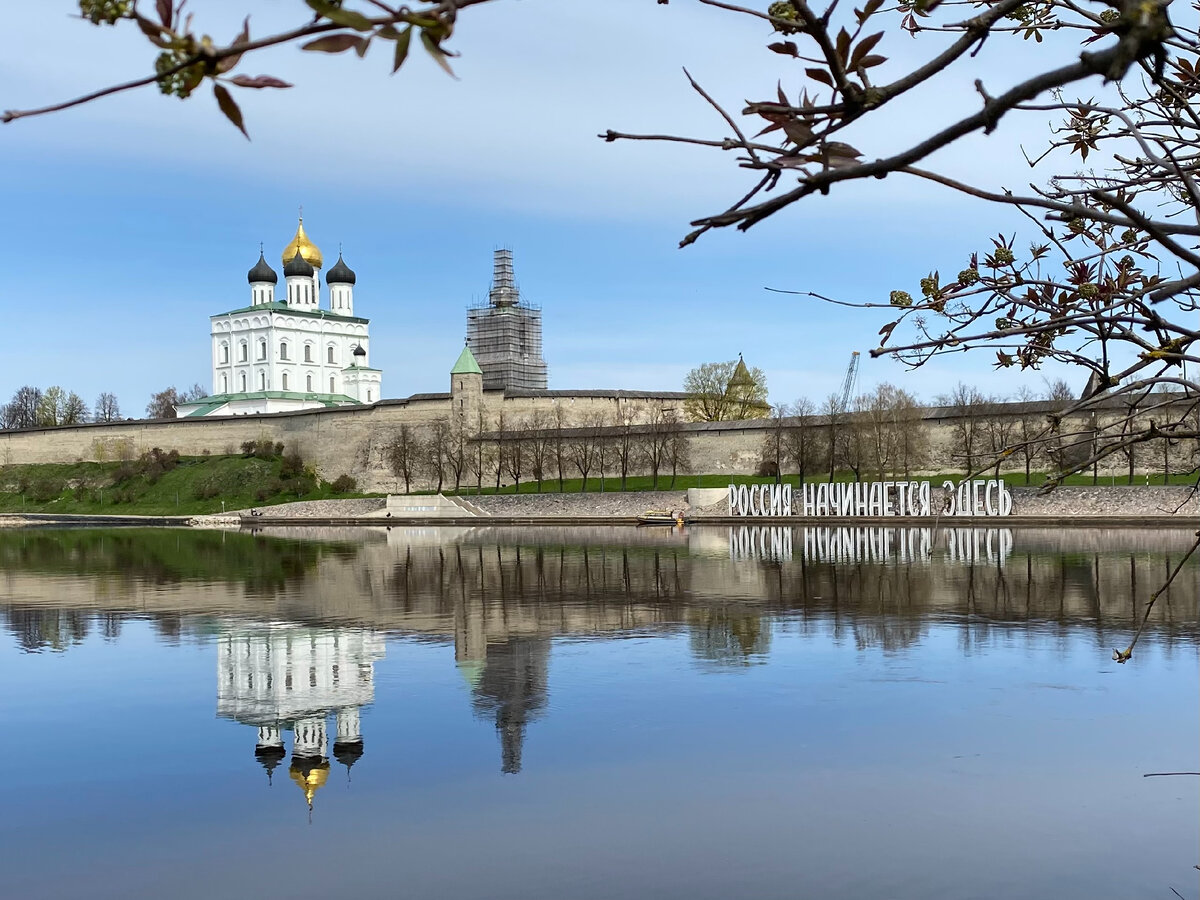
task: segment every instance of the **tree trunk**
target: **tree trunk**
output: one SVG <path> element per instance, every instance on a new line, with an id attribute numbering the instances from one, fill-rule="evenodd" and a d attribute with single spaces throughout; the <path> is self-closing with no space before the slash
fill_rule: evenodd
<path id="1" fill-rule="evenodd" d="M 832 483 L 835 477 L 836 459 L 836 429 L 832 422 L 830 425 L 829 450 L 829 482 Z"/>

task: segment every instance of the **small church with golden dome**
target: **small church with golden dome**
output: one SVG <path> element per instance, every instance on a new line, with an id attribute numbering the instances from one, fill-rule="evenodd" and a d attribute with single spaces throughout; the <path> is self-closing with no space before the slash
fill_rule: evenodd
<path id="1" fill-rule="evenodd" d="M 260 250 L 260 257 L 247 276 L 251 296 L 248 305 L 211 317 L 212 363 L 212 394 L 177 406 L 179 417 L 256 414 L 372 403 L 382 398 L 382 370 L 370 366 L 369 319 L 354 314 L 355 274 L 340 256 L 325 274 L 325 298 L 321 291 L 322 251 L 307 237 L 301 216 L 295 235 L 280 255 L 285 286 L 279 294 L 279 277 Z"/>

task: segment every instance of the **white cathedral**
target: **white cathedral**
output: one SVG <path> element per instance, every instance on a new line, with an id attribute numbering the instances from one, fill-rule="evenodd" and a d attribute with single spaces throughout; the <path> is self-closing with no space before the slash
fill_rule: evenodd
<path id="1" fill-rule="evenodd" d="M 328 306 L 322 309 L 320 273 L 324 263 L 321 252 L 306 235 L 301 217 L 295 236 L 282 253 L 286 297 L 276 299 L 278 277 L 260 250 L 260 258 L 247 275 L 251 294 L 249 305 L 211 317 L 212 363 L 212 395 L 176 406 L 178 417 L 269 413 L 323 407 L 373 403 L 381 399 L 381 370 L 369 366 L 369 319 L 354 315 L 353 297 L 356 276 L 340 256 L 324 277 L 328 290 Z"/>

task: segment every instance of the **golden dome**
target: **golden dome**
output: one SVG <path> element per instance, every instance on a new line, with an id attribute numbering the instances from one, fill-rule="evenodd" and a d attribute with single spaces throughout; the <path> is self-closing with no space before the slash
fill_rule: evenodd
<path id="1" fill-rule="evenodd" d="M 303 259 L 317 269 L 323 268 L 323 258 L 320 250 L 307 236 L 303 227 L 303 220 L 300 218 L 296 234 L 292 240 L 285 248 L 282 254 L 282 261 L 284 265 L 295 256 L 298 249 Z"/>
<path id="2" fill-rule="evenodd" d="M 324 761 L 311 765 L 304 765 L 293 762 L 289 769 L 289 776 L 304 792 L 309 808 L 311 809 L 316 791 L 326 783 L 329 773 L 329 763 Z"/>

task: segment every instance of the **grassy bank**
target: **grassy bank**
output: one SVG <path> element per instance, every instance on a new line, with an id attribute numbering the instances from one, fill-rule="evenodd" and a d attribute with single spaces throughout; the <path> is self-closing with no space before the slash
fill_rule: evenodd
<path id="1" fill-rule="evenodd" d="M 625 491 L 682 490 L 695 487 L 708 488 L 723 488 L 731 484 L 775 483 L 776 479 L 772 477 L 720 474 L 680 475 L 673 479 L 668 475 L 659 477 L 656 487 L 652 476 L 629 477 L 626 482 Z M 565 479 L 560 483 L 557 479 L 543 481 L 540 486 L 536 481 L 522 481 L 518 488 L 510 484 L 496 489 L 494 485 L 484 485 L 480 492 L 484 495 L 503 494 L 618 492 L 622 490 L 620 479 L 588 477 L 586 487 L 581 478 Z M 1063 485 L 1080 486 L 1128 485 L 1126 476 L 1101 476 L 1094 483 L 1091 475 L 1074 475 L 1064 480 Z M 1159 475 L 1135 475 L 1134 485 L 1189 485 L 1195 483 L 1195 476 L 1171 475 L 1169 482 Z M 957 482 L 963 477 L 961 473 L 943 473 L 932 475 L 911 476 L 911 480 L 928 480 L 938 484 L 946 480 Z M 1022 487 L 1027 482 L 1023 473 L 1003 473 L 1006 484 Z M 476 485 L 463 485 L 456 493 L 451 485 L 445 487 L 444 493 L 471 496 L 477 494 Z M 1047 473 L 1031 473 L 1029 485 L 1040 486 L 1047 478 Z M 834 480 L 838 482 L 854 482 L 853 472 L 838 472 Z M 827 482 L 829 477 L 825 474 L 805 477 L 807 483 Z M 795 474 L 782 477 L 783 482 L 798 486 L 801 480 Z M 873 481 L 877 476 L 864 474 L 862 480 Z"/>
<path id="2" fill-rule="evenodd" d="M 268 445 L 242 455 L 183 457 L 170 453 L 151 453 L 124 462 L 17 465 L 0 467 L 0 513 L 183 515 L 211 513 L 304 500 L 335 499 L 366 496 L 356 491 L 352 481 L 324 482 L 298 457 Z"/>
<path id="3" fill-rule="evenodd" d="M 0 466 L 0 514 L 25 513 L 167 515 L 208 514 L 303 500 L 341 499 L 370 496 L 357 491 L 352 480 L 323 481 L 294 454 L 285 454 L 281 446 L 261 444 L 240 455 L 185 457 L 160 452 L 125 461 Z M 683 490 L 692 487 L 724 488 L 729 484 L 773 483 L 773 477 L 709 474 L 701 475 L 660 476 L 657 487 L 650 476 L 630 477 L 625 486 L 626 491 Z M 620 478 L 589 478 L 586 485 L 578 478 L 562 480 L 562 493 L 621 492 Z M 511 485 L 483 487 L 482 494 L 512 494 L 559 493 L 561 484 L 557 480 L 523 481 L 518 489 Z M 959 481 L 961 473 L 920 476 L 939 484 L 944 480 Z M 1068 478 L 1067 485 L 1093 485 L 1090 474 Z M 1005 474 L 1006 482 L 1017 487 L 1025 483 L 1024 474 Z M 1100 477 L 1098 485 L 1127 484 L 1127 478 Z M 1193 484 L 1191 476 L 1172 476 L 1170 484 Z M 457 493 L 465 497 L 476 494 L 475 485 L 464 485 Z M 1029 479 L 1034 486 L 1042 483 L 1047 476 L 1038 472 Z M 1150 476 L 1148 484 L 1164 485 L 1163 475 Z M 852 473 L 839 473 L 837 481 L 853 481 Z M 782 479 L 796 487 L 800 480 L 794 475 Z M 811 476 L 807 482 L 827 481 L 827 476 Z M 1136 476 L 1135 485 L 1147 484 L 1146 476 Z M 450 484 L 444 493 L 454 493 Z"/>

